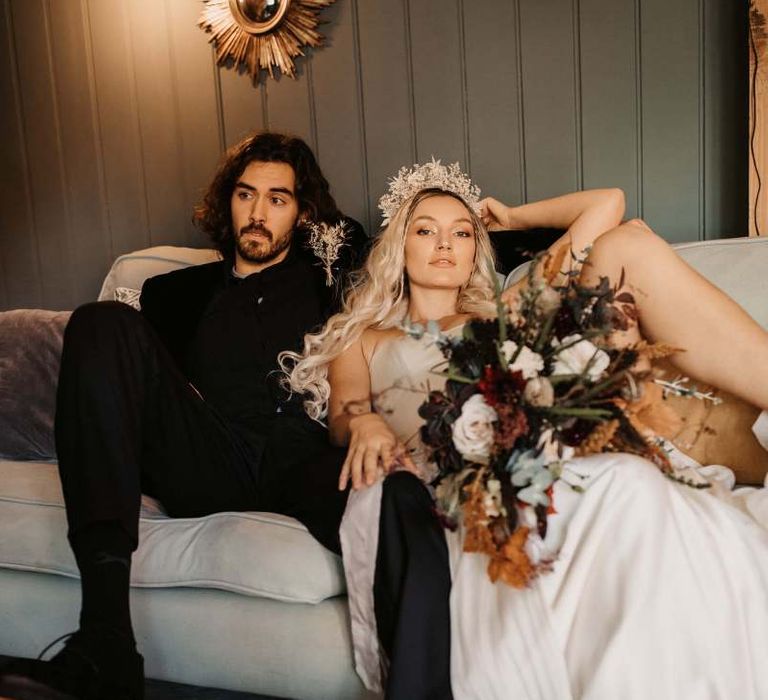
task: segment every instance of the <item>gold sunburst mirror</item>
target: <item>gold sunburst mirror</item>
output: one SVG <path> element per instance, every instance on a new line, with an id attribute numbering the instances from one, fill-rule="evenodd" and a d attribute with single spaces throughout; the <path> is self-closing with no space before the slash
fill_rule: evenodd
<path id="1" fill-rule="evenodd" d="M 198 24 L 203 30 L 212 34 L 210 41 L 215 44 L 217 63 L 222 66 L 231 59 L 236 67 L 245 66 L 255 82 L 263 68 L 274 78 L 273 68 L 277 67 L 282 74 L 295 78 L 294 59 L 303 55 L 302 46 L 318 47 L 323 44 L 323 36 L 315 30 L 319 22 L 319 14 L 322 9 L 332 4 L 336 0 L 204 0 L 204 8 Z"/>

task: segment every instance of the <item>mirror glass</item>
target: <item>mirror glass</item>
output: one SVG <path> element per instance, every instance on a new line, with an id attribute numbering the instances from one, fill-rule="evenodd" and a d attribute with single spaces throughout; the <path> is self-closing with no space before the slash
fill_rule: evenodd
<path id="1" fill-rule="evenodd" d="M 273 19 L 280 11 L 281 5 L 286 4 L 287 0 L 237 0 L 238 7 L 244 16 L 251 21 L 259 24 L 266 23 Z"/>

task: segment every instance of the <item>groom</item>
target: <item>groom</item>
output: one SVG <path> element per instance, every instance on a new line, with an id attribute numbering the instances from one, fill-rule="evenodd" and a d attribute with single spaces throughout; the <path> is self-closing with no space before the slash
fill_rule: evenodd
<path id="1" fill-rule="evenodd" d="M 277 354 L 283 350 L 300 350 L 304 334 L 319 327 L 336 308 L 345 276 L 364 254 L 367 240 L 360 226 L 350 221 L 348 241 L 332 269 L 336 285 L 326 286 L 326 272 L 304 245 L 307 221 L 335 224 L 343 218 L 312 152 L 302 140 L 275 133 L 259 133 L 229 150 L 194 217 L 222 255 L 222 261 L 180 270 L 148 280 L 142 289 L 140 313 L 123 304 L 106 302 L 84 305 L 73 313 L 65 333 L 57 400 L 56 443 L 69 527 L 68 537 L 81 575 L 82 601 L 79 628 L 50 662 L 16 661 L 0 676 L 0 697 L 133 700 L 143 698 L 143 659 L 137 650 L 128 606 L 131 557 L 138 544 L 138 518 L 142 492 L 158 498 L 171 517 L 195 517 L 222 511 L 266 510 L 296 517 L 326 547 L 338 551 L 338 527 L 347 496 L 335 488 L 345 451 L 329 446 L 325 430 L 305 416 L 300 396 L 292 398 L 280 387 Z"/>

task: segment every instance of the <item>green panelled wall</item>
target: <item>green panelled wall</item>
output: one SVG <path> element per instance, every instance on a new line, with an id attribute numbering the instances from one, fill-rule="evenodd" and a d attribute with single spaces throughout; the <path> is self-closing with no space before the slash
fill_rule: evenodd
<path id="1" fill-rule="evenodd" d="M 377 202 L 388 178 L 402 165 L 435 157 L 462 162 L 485 192 L 515 204 L 581 187 L 621 186 L 627 194 L 628 214 L 642 216 L 671 242 L 746 234 L 747 186 L 746 1 L 718 0 L 339 0 L 323 14 L 327 46 L 298 61 L 298 79 L 269 80 L 254 87 L 247 75 L 216 67 L 206 35 L 195 26 L 203 4 L 198 0 L 0 0 L 0 309 L 23 307 L 70 308 L 94 298 L 111 261 L 119 254 L 156 244 L 206 245 L 190 222 L 191 209 L 210 177 L 222 150 L 255 127 L 291 131 L 309 140 L 343 209 L 373 230 L 378 224 Z"/>

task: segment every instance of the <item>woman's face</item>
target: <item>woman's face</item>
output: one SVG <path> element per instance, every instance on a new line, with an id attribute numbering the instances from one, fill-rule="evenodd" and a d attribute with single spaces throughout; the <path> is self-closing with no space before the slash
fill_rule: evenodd
<path id="1" fill-rule="evenodd" d="M 473 271 L 476 247 L 476 241 L 472 220 L 466 206 L 452 196 L 435 195 L 420 202 L 414 210 L 406 231 L 405 244 L 405 265 L 410 285 L 436 289 L 457 289 L 467 283 Z"/>

